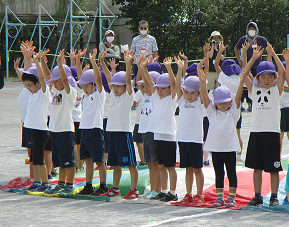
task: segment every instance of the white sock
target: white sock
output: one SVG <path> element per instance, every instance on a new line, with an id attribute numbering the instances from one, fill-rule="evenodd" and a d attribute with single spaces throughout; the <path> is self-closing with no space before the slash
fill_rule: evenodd
<path id="1" fill-rule="evenodd" d="M 170 193 L 173 195 L 175 195 L 175 190 L 170 190 Z"/>
<path id="2" fill-rule="evenodd" d="M 166 194 L 168 191 L 169 190 L 162 190 L 160 191 Z"/>

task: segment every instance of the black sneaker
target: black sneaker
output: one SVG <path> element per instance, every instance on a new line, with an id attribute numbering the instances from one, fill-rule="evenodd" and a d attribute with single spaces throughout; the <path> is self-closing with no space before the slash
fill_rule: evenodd
<path id="1" fill-rule="evenodd" d="M 84 187 L 80 192 L 79 192 L 76 194 L 83 195 L 91 195 L 89 194 L 93 193 L 93 188 L 89 188 L 85 186 Z"/>
<path id="2" fill-rule="evenodd" d="M 245 108 L 241 106 L 241 111 L 244 112 L 245 110 Z"/>
<path id="3" fill-rule="evenodd" d="M 263 197 L 261 196 L 255 196 L 251 201 L 247 203 L 247 206 L 262 206 L 263 204 Z"/>
<path id="4" fill-rule="evenodd" d="M 270 198 L 270 202 L 269 206 L 273 207 L 279 205 L 279 202 L 277 198 L 276 197 L 272 197 Z"/>
<path id="5" fill-rule="evenodd" d="M 166 194 L 162 192 L 158 193 L 156 196 L 149 198 L 152 200 L 159 200 L 165 196 Z"/>
<path id="6" fill-rule="evenodd" d="M 251 112 L 252 110 L 252 106 L 250 104 L 249 107 L 247 109 L 248 112 Z"/>
<path id="7" fill-rule="evenodd" d="M 99 187 L 96 191 L 91 193 L 90 195 L 93 196 L 99 196 L 99 195 L 108 191 L 108 188 L 107 187 L 103 188 L 101 188 Z"/>
<path id="8" fill-rule="evenodd" d="M 173 201 L 177 201 L 178 199 L 177 195 L 178 194 L 174 195 L 169 192 L 163 197 L 164 198 L 158 199 L 163 202 Z"/>
<path id="9" fill-rule="evenodd" d="M 211 165 L 210 164 L 209 160 L 205 161 L 204 161 L 203 165 L 207 166 Z"/>

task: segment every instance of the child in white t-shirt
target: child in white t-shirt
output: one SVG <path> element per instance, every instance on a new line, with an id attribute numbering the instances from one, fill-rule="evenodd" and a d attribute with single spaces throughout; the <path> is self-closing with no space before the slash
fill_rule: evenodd
<path id="1" fill-rule="evenodd" d="M 83 101 L 83 107 L 82 116 L 79 127 L 82 131 L 81 141 L 80 148 L 80 159 L 83 160 L 85 159 L 86 165 L 86 186 L 77 194 L 86 195 L 99 195 L 107 191 L 106 184 L 106 168 L 104 162 L 104 149 L 103 126 L 103 108 L 105 100 L 105 93 L 104 89 L 102 85 L 102 80 L 101 75 L 97 66 L 95 60 L 97 53 L 97 49 L 94 49 L 92 56 L 90 53 L 89 55 L 93 68 L 83 72 L 79 79 L 78 84 L 80 84 L 85 94 Z M 100 185 L 99 189 L 95 192 L 93 190 L 92 184 L 94 169 L 94 162 L 96 163 L 99 171 Z M 80 63 L 80 58 L 77 58 L 78 63 Z M 79 66 L 81 64 L 76 64 Z"/>
<path id="2" fill-rule="evenodd" d="M 175 57 L 175 61 L 178 66 L 178 70 L 176 80 L 176 86 L 179 110 L 179 117 L 176 140 L 178 141 L 180 156 L 180 168 L 186 168 L 186 185 L 187 193 L 181 203 L 188 205 L 188 204 L 195 203 L 204 202 L 204 196 L 202 196 L 204 181 L 204 176 L 202 171 L 203 163 L 203 129 L 204 107 L 201 99 L 199 78 L 196 76 L 187 76 L 184 81 L 182 88 L 181 85 L 181 80 L 184 63 L 180 59 Z M 194 174 L 196 178 L 197 188 L 197 193 L 193 198 L 192 193 L 192 184 L 193 186 Z"/>
<path id="3" fill-rule="evenodd" d="M 176 201 L 178 198 L 175 192 L 177 180 L 177 176 L 175 168 L 176 158 L 176 123 L 174 115 L 177 105 L 176 91 L 175 78 L 171 68 L 172 58 L 171 57 L 164 59 L 164 64 L 169 72 L 159 76 L 155 85 L 147 72 L 147 65 L 153 60 L 151 59 L 144 62 L 141 66 L 147 81 L 151 81 L 148 85 L 153 94 L 151 99 L 153 104 L 152 125 L 152 131 L 154 134 L 154 139 L 157 144 L 157 158 L 160 166 L 162 191 L 156 196 L 149 199 L 156 199 L 165 202 L 172 201 Z M 170 182 L 170 191 L 167 190 L 167 182 L 168 178 L 167 171 L 169 172 Z"/>
<path id="4" fill-rule="evenodd" d="M 240 101 L 242 94 L 243 87 L 244 73 L 241 75 L 239 87 L 234 100 L 232 99 L 230 91 L 227 87 L 221 86 L 215 89 L 213 93 L 214 99 L 214 104 L 209 98 L 206 86 L 206 80 L 207 76 L 201 69 L 198 73 L 201 87 L 201 92 L 203 96 L 205 106 L 210 125 L 204 149 L 212 153 L 212 159 L 215 172 L 215 179 L 217 198 L 211 207 L 220 207 L 226 205 L 223 198 L 224 178 L 224 164 L 225 162 L 229 184 L 229 197 L 227 201 L 226 207 L 235 207 L 235 198 L 237 185 L 236 164 L 236 152 L 240 151 L 240 146 L 236 130 L 236 124 L 240 116 Z"/>
<path id="5" fill-rule="evenodd" d="M 237 65 L 233 59 L 228 59 L 224 60 L 220 68 L 220 62 L 221 54 L 226 50 L 227 46 L 223 46 L 223 42 L 220 42 L 219 47 L 219 51 L 216 57 L 214 65 L 215 67 L 216 72 L 218 75 L 218 82 L 222 85 L 227 87 L 230 91 L 233 98 L 234 98 L 238 89 L 240 81 L 240 76 L 242 72 L 242 69 Z M 237 123 L 236 128 L 241 150 L 237 153 L 237 161 L 241 161 L 241 152 L 242 154 L 243 143 L 240 132 L 242 120 L 242 116 L 240 113 L 240 118 Z"/>
<path id="6" fill-rule="evenodd" d="M 262 172 L 265 171 L 270 173 L 271 181 L 271 196 L 269 206 L 275 206 L 279 204 L 277 195 L 279 184 L 279 173 L 282 169 L 280 158 L 280 110 L 279 101 L 283 90 L 285 69 L 282 63 L 274 51 L 271 45 L 267 43 L 266 51 L 274 58 L 278 68 L 278 77 L 273 63 L 268 61 L 260 62 L 256 71 L 257 75 L 252 81 L 245 77 L 245 83 L 249 93 L 249 96 L 252 100 L 252 125 L 247 150 L 245 166 L 254 169 L 253 177 L 255 196 L 246 206 L 259 206 L 263 204 L 263 197 L 261 196 L 262 178 Z M 253 50 L 253 55 L 251 59 L 245 67 L 246 70 L 250 70 L 255 61 L 262 55 L 263 49 L 260 51 L 261 47 L 258 47 Z M 282 54 L 287 63 L 289 59 L 289 54 L 288 50 L 284 50 Z M 288 78 L 286 73 L 287 81 Z"/>
<path id="7" fill-rule="evenodd" d="M 102 56 L 100 53 L 100 59 L 108 84 L 109 82 L 111 93 L 111 99 L 108 116 L 107 127 L 106 129 L 109 133 L 109 151 L 107 164 L 114 167 L 113 180 L 113 186 L 105 193 L 101 194 L 101 196 L 106 196 L 110 197 L 120 195 L 119 185 L 122 172 L 122 166 L 128 166 L 131 177 L 131 188 L 127 195 L 122 198 L 127 199 L 134 199 L 138 197 L 137 185 L 138 179 L 138 172 L 136 166 L 135 150 L 132 139 L 130 119 L 132 106 L 134 98 L 134 93 L 131 84 L 131 67 L 133 59 L 133 55 L 129 52 L 125 53 L 126 72 L 122 71 L 117 73 L 112 77 L 104 62 L 104 59 L 107 52 L 105 50 Z"/>
<path id="8" fill-rule="evenodd" d="M 45 146 L 49 138 L 49 134 L 47 124 L 47 112 L 50 101 L 50 93 L 49 88 L 46 84 L 39 61 L 39 57 L 40 53 L 39 53 L 33 57 L 37 68 L 31 67 L 26 71 L 23 72 L 22 79 L 24 86 L 33 94 L 29 98 L 27 106 L 27 111 L 25 116 L 24 125 L 25 128 L 29 128 L 31 133 L 31 153 L 30 160 L 33 164 L 34 182 L 30 187 L 24 190 L 39 191 L 43 192 L 50 189 L 48 178 L 47 170 L 44 161 L 44 154 Z"/>
<path id="9" fill-rule="evenodd" d="M 72 110 L 76 99 L 77 91 L 69 84 L 68 77 L 71 76 L 71 71 L 67 65 L 62 65 L 64 54 L 64 50 L 60 51 L 57 59 L 58 65 L 51 71 L 52 78 L 49 80 L 54 83 L 51 91 L 53 95 L 51 110 L 51 114 L 49 126 L 51 133 L 52 157 L 54 167 L 59 167 L 59 182 L 57 186 L 50 190 L 46 190 L 45 193 L 50 194 L 59 193 L 60 191 L 63 193 L 73 193 L 73 183 L 75 172 L 75 159 L 74 148 L 75 144 L 74 139 L 74 127 L 72 115 Z"/>

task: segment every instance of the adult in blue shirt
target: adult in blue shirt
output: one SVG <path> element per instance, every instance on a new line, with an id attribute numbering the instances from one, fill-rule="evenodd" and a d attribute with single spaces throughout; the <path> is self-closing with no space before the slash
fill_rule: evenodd
<path id="1" fill-rule="evenodd" d="M 246 45 L 247 41 L 250 45 L 249 49 L 247 51 L 247 62 L 250 60 L 253 54 L 253 48 L 257 48 L 255 47 L 260 46 L 265 49 L 267 46 L 267 42 L 266 38 L 263 37 L 258 35 L 259 31 L 257 24 L 254 22 L 250 22 L 247 26 L 246 31 L 246 35 L 241 37 L 236 45 L 234 49 L 235 54 L 239 63 L 242 68 L 242 66 L 243 61 L 242 54 L 240 54 L 240 50 L 242 49 L 242 44 Z M 252 100 L 248 98 L 248 90 L 244 88 L 243 95 L 241 101 L 242 104 L 244 100 L 245 97 L 246 99 L 248 104 L 248 108 L 247 110 L 251 112 L 252 109 L 251 104 L 252 104 Z M 251 69 L 251 73 L 255 78 L 256 74 L 256 70 L 258 65 L 262 60 L 262 56 L 260 56 L 260 58 L 256 60 Z M 245 110 L 241 105 L 241 110 L 243 111 Z"/>

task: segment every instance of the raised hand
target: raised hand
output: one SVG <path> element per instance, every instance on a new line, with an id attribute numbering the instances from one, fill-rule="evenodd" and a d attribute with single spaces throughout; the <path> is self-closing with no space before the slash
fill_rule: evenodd
<path id="1" fill-rule="evenodd" d="M 120 64 L 118 62 L 116 65 L 116 60 L 117 59 L 113 58 L 108 59 L 111 61 L 107 63 L 109 64 L 107 65 L 110 65 L 111 69 L 118 68 L 116 67 Z"/>
<path id="2" fill-rule="evenodd" d="M 200 69 L 198 72 L 198 76 L 201 83 L 202 82 L 206 83 L 206 78 L 207 80 L 208 73 L 205 74 L 203 70 L 204 69 Z"/>
<path id="3" fill-rule="evenodd" d="M 97 53 L 98 53 L 98 49 L 94 48 L 93 50 L 93 54 L 89 53 L 89 57 L 91 62 L 95 61 Z"/>
<path id="4" fill-rule="evenodd" d="M 22 57 L 18 58 L 15 60 L 14 61 L 14 67 L 15 69 L 19 68 L 21 59 L 21 58 Z"/>
<path id="5" fill-rule="evenodd" d="M 65 50 L 63 49 L 61 50 L 60 50 L 58 54 L 59 54 L 57 58 L 58 65 L 59 64 L 63 64 L 64 60 L 65 62 L 64 55 Z"/>
<path id="6" fill-rule="evenodd" d="M 258 46 L 258 47 L 253 49 L 253 53 L 252 58 L 257 59 L 262 55 L 264 49 L 260 46 Z"/>
<path id="7" fill-rule="evenodd" d="M 83 72 L 84 72 L 89 69 L 90 69 L 90 64 L 86 64 L 84 68 L 83 67 Z"/>
<path id="8" fill-rule="evenodd" d="M 270 55 L 273 55 L 274 53 L 274 49 L 268 41 L 267 44 L 266 50 L 269 54 L 270 52 Z"/>
<path id="9" fill-rule="evenodd" d="M 70 53 L 67 52 L 67 53 L 70 57 L 71 60 L 75 59 L 76 57 L 77 50 L 75 49 L 70 49 Z"/>
<path id="10" fill-rule="evenodd" d="M 245 46 L 243 43 L 242 46 L 243 52 L 245 52 L 249 49 L 250 45 L 247 41 Z"/>
<path id="11" fill-rule="evenodd" d="M 285 61 L 288 62 L 289 62 L 289 49 L 287 49 L 285 48 L 282 53 L 282 55 Z"/>
<path id="12" fill-rule="evenodd" d="M 180 57 L 183 58 L 184 61 L 187 61 L 188 59 L 186 55 L 180 51 L 179 54 Z"/>
<path id="13" fill-rule="evenodd" d="M 219 47 L 219 52 L 223 53 L 222 52 L 224 51 L 225 51 L 225 50 L 228 46 L 229 45 L 224 46 L 223 42 L 220 42 Z"/>
<path id="14" fill-rule="evenodd" d="M 50 49 L 46 49 L 46 48 L 41 52 L 40 57 L 41 60 L 46 58 L 46 54 L 50 52 Z"/>
<path id="15" fill-rule="evenodd" d="M 165 66 L 166 67 L 170 67 L 172 63 L 172 57 L 168 57 L 164 59 L 163 62 Z"/>
<path id="16" fill-rule="evenodd" d="M 178 67 L 182 69 L 184 66 L 184 61 L 179 58 L 181 57 L 177 56 L 178 57 L 174 56 L 174 59 Z"/>
<path id="17" fill-rule="evenodd" d="M 211 48 L 210 43 L 205 43 L 207 44 L 203 46 L 203 50 L 204 54 L 207 54 L 209 52 L 210 48 Z"/>
<path id="18" fill-rule="evenodd" d="M 40 51 L 36 54 L 34 52 L 33 56 L 33 60 L 36 61 L 34 62 L 39 61 L 39 58 L 41 54 L 42 50 L 38 50 Z"/>
<path id="19" fill-rule="evenodd" d="M 81 57 L 83 57 L 87 50 L 88 49 L 84 49 L 83 52 L 81 48 L 78 52 L 78 55 L 77 53 L 76 58 L 80 60 Z"/>

